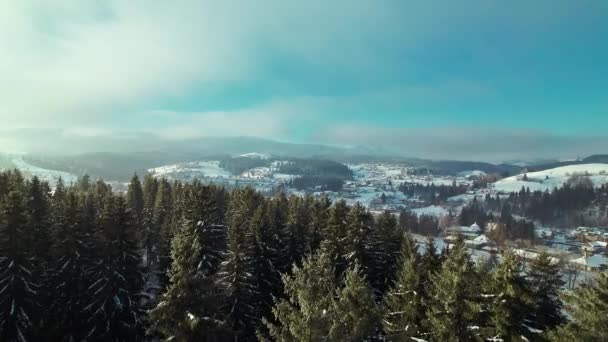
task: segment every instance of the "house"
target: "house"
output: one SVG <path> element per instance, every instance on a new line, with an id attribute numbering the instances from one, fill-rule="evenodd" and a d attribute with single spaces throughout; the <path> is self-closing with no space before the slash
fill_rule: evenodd
<path id="1" fill-rule="evenodd" d="M 536 237 L 543 239 L 551 239 L 553 236 L 553 232 L 551 229 L 547 228 L 537 228 L 536 230 L 535 228 L 535 233 Z"/>
<path id="2" fill-rule="evenodd" d="M 476 249 L 479 249 L 484 247 L 487 245 L 491 244 L 491 241 L 484 235 L 480 235 L 475 238 L 471 240 L 466 240 L 465 243 L 470 246 Z"/>
<path id="3" fill-rule="evenodd" d="M 479 225 L 475 222 L 474 224 L 469 227 L 470 231 L 476 233 L 481 233 L 481 229 Z"/>
<path id="4" fill-rule="evenodd" d="M 470 226 L 451 227 L 447 229 L 447 233 L 452 235 L 456 235 L 460 234 L 471 239 L 475 238 L 481 234 L 481 227 L 476 223 L 474 223 Z"/>
<path id="5" fill-rule="evenodd" d="M 480 227 L 477 223 L 472 224 L 474 225 L 468 226 L 463 226 L 447 228 L 449 232 L 458 233 L 465 235 L 471 235 L 478 236 L 482 231 Z"/>
<path id="6" fill-rule="evenodd" d="M 602 252 L 600 251 L 606 250 L 607 245 L 608 247 L 608 242 L 602 241 L 593 241 L 588 243 L 589 246 L 591 251 L 595 253 Z"/>

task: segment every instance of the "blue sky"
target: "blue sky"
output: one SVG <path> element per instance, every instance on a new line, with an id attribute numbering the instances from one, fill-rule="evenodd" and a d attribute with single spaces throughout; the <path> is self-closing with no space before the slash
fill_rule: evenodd
<path id="1" fill-rule="evenodd" d="M 57 128 L 69 135 L 96 136 L 128 131 L 149 131 L 164 139 L 249 135 L 289 141 L 388 147 L 441 157 L 453 155 L 441 146 L 463 144 L 464 132 L 484 137 L 471 140 L 488 148 L 478 153 L 486 159 L 493 153 L 503 158 L 523 156 L 519 151 L 502 151 L 504 146 L 487 145 L 525 137 L 537 147 L 529 155 L 569 156 L 608 148 L 608 2 L 601 0 L 472 1 L 341 0 L 331 1 L 181 1 L 161 2 L 114 0 L 103 2 L 71 0 L 63 1 L 18 0 L 0 3 L 0 89 L 1 117 L 7 128 Z M 431 139 L 436 141 L 432 150 L 424 143 Z"/>

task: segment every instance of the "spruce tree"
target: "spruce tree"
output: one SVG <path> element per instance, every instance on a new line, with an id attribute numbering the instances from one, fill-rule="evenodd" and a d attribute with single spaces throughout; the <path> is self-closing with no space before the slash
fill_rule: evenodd
<path id="1" fill-rule="evenodd" d="M 314 253 L 320 246 L 323 239 L 323 231 L 327 225 L 329 220 L 330 210 L 331 206 L 331 202 L 327 196 L 323 196 L 318 200 L 313 203 L 311 211 L 310 227 L 309 232 L 310 230 L 309 252 L 308 250 L 307 253 Z"/>
<path id="2" fill-rule="evenodd" d="M 92 246 L 91 239 L 90 223 L 86 217 L 75 190 L 70 190 L 63 205 L 63 213 L 54 218 L 53 233 L 52 255 L 55 262 L 51 264 L 49 283 L 53 290 L 46 333 L 46 337 L 53 340 L 74 341 L 80 340 L 84 337 L 85 327 L 82 312 L 84 307 L 83 303 L 91 301 L 85 297 L 87 287 L 94 282 L 86 276 L 92 264 L 90 256 Z M 61 204 L 57 203 L 57 207 Z"/>
<path id="3" fill-rule="evenodd" d="M 308 235 L 309 219 L 310 218 L 308 205 L 310 202 L 306 199 L 295 196 L 291 196 L 289 199 L 289 206 L 285 237 L 286 241 L 286 256 L 290 265 L 299 262 L 309 250 L 309 243 L 310 239 Z"/>
<path id="4" fill-rule="evenodd" d="M 331 261 L 327 254 L 319 252 L 306 258 L 301 267 L 294 263 L 292 275 L 284 274 L 283 279 L 287 299 L 279 299 L 273 309 L 276 324 L 264 319 L 273 340 L 280 341 L 353 341 L 362 340 L 378 334 L 379 310 L 374 300 L 372 292 L 364 278 L 358 265 L 354 265 L 345 272 L 343 285 L 339 285 Z"/>
<path id="5" fill-rule="evenodd" d="M 172 241 L 172 264 L 170 272 L 170 283 L 157 306 L 149 312 L 148 320 L 149 324 L 148 333 L 152 335 L 159 335 L 166 340 L 183 342 L 190 341 L 213 341 L 221 335 L 223 323 L 219 308 L 221 299 L 217 295 L 215 275 L 202 266 L 205 257 L 203 240 L 203 230 L 211 228 L 211 224 L 207 225 L 201 221 L 195 222 L 186 218 Z"/>
<path id="6" fill-rule="evenodd" d="M 49 243 L 50 233 L 49 228 L 50 224 L 49 215 L 49 190 L 47 184 L 41 182 L 37 177 L 33 177 L 26 185 L 26 200 L 25 205 L 27 213 L 29 232 L 28 236 L 21 237 L 24 239 L 32 239 L 32 246 L 36 263 L 43 268 L 47 266 L 49 259 L 50 246 Z"/>
<path id="7" fill-rule="evenodd" d="M 469 328 L 475 325 L 479 309 L 475 299 L 478 290 L 473 287 L 470 281 L 470 275 L 473 269 L 463 238 L 459 238 L 450 250 L 447 259 L 443 264 L 440 271 L 430 276 L 431 284 L 431 294 L 427 310 L 428 330 L 432 341 L 466 341 L 473 338 L 473 331 Z"/>
<path id="8" fill-rule="evenodd" d="M 255 304 L 256 305 L 259 317 L 270 317 L 272 312 L 272 307 L 274 303 L 274 298 L 278 295 L 281 288 L 281 279 L 280 274 L 275 264 L 279 251 L 279 247 L 274 240 L 274 232 L 270 229 L 266 212 L 267 206 L 261 204 L 257 209 L 252 219 L 250 229 L 253 248 L 252 247 L 253 272 L 254 282 L 257 286 L 258 300 Z M 259 320 L 257 323 L 257 329 L 262 327 Z"/>
<path id="9" fill-rule="evenodd" d="M 226 229 L 223 224 L 224 219 L 221 214 L 221 210 L 218 206 L 216 195 L 217 189 L 213 186 L 204 186 L 199 182 L 195 182 L 184 190 L 183 199 L 183 221 L 189 222 L 204 227 L 197 230 L 203 248 L 200 255 L 201 263 L 199 266 L 199 271 L 209 275 L 217 272 L 224 257 L 226 247 Z"/>
<path id="10" fill-rule="evenodd" d="M 287 256 L 288 251 L 286 247 L 287 233 L 286 225 L 287 223 L 287 212 L 288 204 L 284 194 L 280 193 L 279 195 L 268 202 L 267 206 L 268 228 L 272 233 L 272 243 L 276 249 L 275 257 L 273 263 L 280 273 L 285 273 L 290 271 L 291 265 Z"/>
<path id="11" fill-rule="evenodd" d="M 343 255 L 345 259 L 351 267 L 357 264 L 361 266 L 365 274 L 368 274 L 372 259 L 369 243 L 370 234 L 372 230 L 372 218 L 368 211 L 359 203 L 358 203 L 350 209 L 347 218 L 347 226 L 345 243 Z"/>
<path id="12" fill-rule="evenodd" d="M 264 322 L 269 330 L 271 337 L 276 341 L 318 341 L 327 340 L 330 335 L 335 319 L 336 313 L 333 309 L 335 291 L 337 287 L 335 273 L 332 261 L 326 253 L 319 252 L 306 258 L 301 266 L 294 265 L 291 274 L 286 274 L 282 276 L 286 295 L 288 299 L 279 299 L 272 310 L 275 320 L 279 323 L 275 324 L 264 318 Z"/>
<path id="13" fill-rule="evenodd" d="M 90 301 L 84 303 L 84 318 L 87 328 L 85 339 L 114 341 L 139 340 L 142 336 L 142 327 L 143 309 L 140 302 L 140 295 L 143 284 L 143 277 L 139 267 L 141 263 L 136 241 L 136 236 L 129 211 L 124 197 L 108 194 L 106 198 L 101 217 L 99 230 L 97 235 L 99 250 L 99 255 L 87 275 L 96 281 L 87 288 L 86 298 Z"/>
<path id="14" fill-rule="evenodd" d="M 158 180 L 150 174 L 146 174 L 143 179 L 142 190 L 144 198 L 144 208 L 147 208 L 153 211 L 156 201 L 156 196 L 158 192 Z"/>
<path id="15" fill-rule="evenodd" d="M 378 334 L 380 323 L 380 311 L 376 303 L 372 292 L 360 269 L 359 265 L 354 265 L 345 273 L 343 287 L 338 290 L 334 305 L 335 317 L 335 321 L 332 326 L 329 336 L 330 340 L 341 341 L 359 341 L 368 339 Z"/>
<path id="16" fill-rule="evenodd" d="M 76 185 L 75 185 L 78 190 L 82 192 L 88 192 L 91 186 L 91 180 L 89 175 L 88 174 L 84 174 L 83 176 L 78 178 Z"/>
<path id="17" fill-rule="evenodd" d="M 253 259 L 254 247 L 250 229 L 251 221 L 257 207 L 261 201 L 261 196 L 250 187 L 240 190 L 236 190 L 232 193 L 228 215 L 228 228 L 227 232 L 228 248 L 226 259 L 222 264 L 219 276 L 221 285 L 225 299 L 226 324 L 237 337 L 253 336 L 258 325 L 256 321 L 260 319 L 256 304 L 259 299 L 258 285 L 254 276 L 254 264 L 258 261 Z"/>
<path id="18" fill-rule="evenodd" d="M 143 192 L 142 185 L 137 174 L 134 174 L 128 187 L 127 196 L 127 201 L 128 207 L 132 213 L 132 215 L 134 218 L 134 223 L 139 231 L 140 228 L 144 206 L 144 196 Z"/>
<path id="19" fill-rule="evenodd" d="M 0 171 L 0 198 L 1 198 L 7 195 L 10 190 L 9 176 L 11 171 Z"/>
<path id="20" fill-rule="evenodd" d="M 418 292 L 421 296 L 421 300 L 424 306 L 430 305 L 432 293 L 431 292 L 433 288 L 432 283 L 432 277 L 436 275 L 441 271 L 442 263 L 442 257 L 438 253 L 434 238 L 430 235 L 426 240 L 424 246 L 424 251 L 419 258 L 418 274 L 420 278 L 418 284 Z M 420 310 L 418 313 L 418 321 L 425 326 L 428 324 L 426 315 L 428 310 Z"/>
<path id="21" fill-rule="evenodd" d="M 484 293 L 490 298 L 489 313 L 489 320 L 490 326 L 486 333 L 491 337 L 501 338 L 507 340 L 512 340 L 524 336 L 530 335 L 530 331 L 525 323 L 529 324 L 525 319 L 527 314 L 533 310 L 530 290 L 523 273 L 523 265 L 516 255 L 511 252 L 506 252 L 503 256 L 503 260 L 498 266 L 484 286 Z"/>
<path id="22" fill-rule="evenodd" d="M 45 308 L 50 304 L 52 288 L 49 285 L 49 269 L 51 260 L 50 251 L 50 207 L 49 203 L 50 193 L 50 189 L 47 183 L 41 181 L 35 176 L 25 184 L 25 204 L 27 220 L 28 233 L 21 237 L 31 250 L 31 261 L 33 268 L 34 276 L 38 281 L 41 286 L 39 290 L 39 301 L 43 304 Z M 41 312 L 41 325 L 47 318 Z"/>
<path id="23" fill-rule="evenodd" d="M 335 203 L 330 210 L 330 215 L 327 227 L 324 231 L 323 236 L 324 238 L 321 244 L 321 250 L 332 260 L 337 274 L 340 275 L 347 269 L 347 263 L 344 254 L 345 249 L 344 245 L 344 241 L 346 238 L 348 208 L 345 201 L 342 200 Z"/>
<path id="24" fill-rule="evenodd" d="M 425 242 L 424 249 L 421 259 L 421 265 L 423 273 L 427 274 L 424 276 L 429 276 L 434 274 L 440 271 L 442 262 L 435 243 L 435 239 L 431 236 L 428 236 Z"/>
<path id="25" fill-rule="evenodd" d="M 98 179 L 95 183 L 93 188 L 94 208 L 96 208 L 98 216 L 100 218 L 101 210 L 104 206 L 108 198 L 112 196 L 112 191 L 111 186 L 105 183 L 102 179 Z"/>
<path id="26" fill-rule="evenodd" d="M 585 341 L 598 342 L 606 340 L 606 333 L 608 330 L 608 273 L 604 272 L 599 275 L 595 284 L 583 284 L 571 294 L 566 296 L 566 301 L 571 321 L 563 327 L 551 332 L 550 337 L 552 341 L 566 342 L 569 341 Z"/>
<path id="27" fill-rule="evenodd" d="M 140 237 L 140 243 L 143 249 L 143 254 L 145 262 L 145 266 L 147 270 L 151 270 L 152 266 L 157 264 L 157 251 L 156 247 L 158 243 L 159 237 L 159 232 L 154 223 L 153 211 L 151 208 L 145 207 L 142 212 L 141 221 L 141 225 L 139 237 Z"/>
<path id="28" fill-rule="evenodd" d="M 377 295 L 381 296 L 385 292 L 395 279 L 398 266 L 398 261 L 400 257 L 401 240 L 403 235 L 398 228 L 396 219 L 390 212 L 384 212 L 378 219 L 376 225 L 371 234 L 369 245 L 369 251 L 371 258 L 371 262 L 369 272 L 369 280 Z"/>
<path id="29" fill-rule="evenodd" d="M 418 272 L 418 259 L 417 250 L 414 239 L 407 233 L 402 240 L 400 258 L 398 265 L 399 266 L 395 283 L 384 298 L 384 312 L 383 325 L 385 333 L 390 340 L 402 341 L 421 336 L 421 331 L 420 312 L 424 310 L 422 303 L 421 293 L 419 292 L 420 276 Z"/>
<path id="30" fill-rule="evenodd" d="M 65 207 L 64 207 L 66 200 L 67 190 L 64 185 L 63 181 L 60 177 L 57 182 L 51 198 L 50 210 L 50 214 L 55 221 L 65 213 Z"/>
<path id="31" fill-rule="evenodd" d="M 560 295 L 560 290 L 565 283 L 562 279 L 559 263 L 555 262 L 547 253 L 543 251 L 529 264 L 529 268 L 527 272 L 527 278 L 532 292 L 533 304 L 533 309 L 528 316 L 528 320 L 535 329 L 545 330 L 551 330 L 565 323 L 566 319 L 563 313 L 563 304 Z"/>
<path id="32" fill-rule="evenodd" d="M 24 197 L 20 190 L 13 190 L 0 199 L 0 341 L 32 341 L 39 323 L 40 313 L 42 309 L 40 287 L 36 266 L 32 262 L 33 253 L 31 240 L 26 238 L 32 233 L 27 225 L 28 220 Z M 23 188 L 18 183 L 14 188 Z"/>
<path id="33" fill-rule="evenodd" d="M 160 179 L 153 212 L 153 222 L 152 226 L 154 231 L 150 236 L 157 241 L 154 242 L 153 252 L 151 256 L 152 261 L 156 264 L 158 271 L 165 275 L 171 264 L 170 256 L 171 250 L 171 241 L 173 237 L 172 213 L 173 208 L 171 184 L 165 179 Z"/>
<path id="34" fill-rule="evenodd" d="M 143 207 L 141 215 L 141 225 L 140 240 L 143 247 L 145 263 L 148 270 L 156 263 L 157 259 L 156 247 L 159 237 L 159 231 L 155 225 L 154 216 L 154 209 L 156 202 L 156 197 L 158 190 L 158 182 L 151 174 L 147 174 L 144 176 L 142 189 L 143 197 Z"/>

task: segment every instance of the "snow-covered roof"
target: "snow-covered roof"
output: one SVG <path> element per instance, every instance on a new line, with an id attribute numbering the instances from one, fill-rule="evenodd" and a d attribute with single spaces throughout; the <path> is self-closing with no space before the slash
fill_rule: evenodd
<path id="1" fill-rule="evenodd" d="M 466 240 L 466 243 L 471 245 L 478 246 L 484 245 L 489 243 L 490 241 L 485 235 L 481 235 L 471 240 Z"/>
<path id="2" fill-rule="evenodd" d="M 475 223 L 474 224 L 470 226 L 466 226 L 454 227 L 448 229 L 448 230 L 453 231 L 458 231 L 462 233 L 469 234 L 477 234 L 481 232 L 481 230 L 480 226 Z"/>
<path id="3" fill-rule="evenodd" d="M 603 241 L 591 241 L 593 242 L 589 242 L 589 244 L 591 247 L 598 248 L 604 248 L 608 246 L 608 243 Z"/>
<path id="4" fill-rule="evenodd" d="M 477 244 L 484 244 L 489 242 L 489 240 L 486 235 L 481 235 L 476 238 L 472 240 Z"/>
<path id="5" fill-rule="evenodd" d="M 549 237 L 553 236 L 553 232 L 551 229 L 547 228 L 536 228 L 535 231 L 536 236 L 539 237 Z"/>

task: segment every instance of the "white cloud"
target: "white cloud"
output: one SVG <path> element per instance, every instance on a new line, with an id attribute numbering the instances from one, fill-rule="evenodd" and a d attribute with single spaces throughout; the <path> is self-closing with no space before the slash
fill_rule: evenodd
<path id="1" fill-rule="evenodd" d="M 149 103 L 158 98 L 178 98 L 195 86 L 204 90 L 206 85 L 222 82 L 254 81 L 276 55 L 306 63 L 345 65 L 358 65 L 374 61 L 374 52 L 362 43 L 362 39 L 369 39 L 382 28 L 372 29 L 377 20 L 381 23 L 389 15 L 394 16 L 389 7 L 372 5 L 371 1 L 363 0 L 346 7 L 344 2 L 326 3 L 319 1 L 292 3 L 277 0 L 256 2 L 230 0 L 221 2 L 188 0 L 165 2 L 115 0 L 101 3 L 70 0 L 65 1 L 11 0 L 0 3 L 0 74 L 4 75 L 0 83 L 0 116 L 7 125 L 48 127 L 75 123 L 81 125 L 103 120 L 108 113 L 135 110 L 152 110 Z M 340 45 L 344 54 L 329 53 Z"/>
<path id="2" fill-rule="evenodd" d="M 608 148 L 608 137 L 602 136 L 583 136 L 557 135 L 541 130 L 533 130 L 500 128 L 480 125 L 472 126 L 461 125 L 452 127 L 389 128 L 376 126 L 354 124 L 333 125 L 324 130 L 318 132 L 315 138 L 318 142 L 348 145 L 364 145 L 387 149 L 398 155 L 404 156 L 437 159 L 468 160 L 478 160 L 494 162 L 532 158 L 553 158 L 587 156 L 593 154 L 603 154 Z"/>
<path id="3" fill-rule="evenodd" d="M 92 125 L 105 120 L 108 114 L 156 110 L 150 103 L 159 98 L 179 98 L 195 86 L 203 92 L 208 84 L 263 80 L 265 72 L 274 57 L 286 58 L 296 63 L 325 66 L 355 73 L 375 73 L 384 68 L 393 68 L 385 63 L 387 57 L 382 49 L 390 46 L 413 50 L 421 48 L 436 36 L 469 36 L 463 32 L 487 21 L 506 23 L 519 30 L 546 25 L 560 18 L 572 6 L 563 6 L 546 11 L 547 0 L 533 7 L 521 3 L 504 5 L 475 1 L 447 4 L 443 1 L 412 1 L 368 0 L 329 1 L 319 0 L 293 2 L 280 0 L 242 1 L 231 0 L 221 1 L 181 0 L 175 1 L 111 0 L 102 2 L 73 0 L 8 0 L 0 2 L 0 111 L 0 118 L 6 125 L 46 127 L 72 125 Z M 399 65 L 404 66 L 408 61 L 400 58 Z M 282 82 L 289 83 L 288 74 Z"/>
<path id="4" fill-rule="evenodd" d="M 103 118 L 103 113 L 112 108 L 131 108 L 157 96 L 179 94 L 194 82 L 214 81 L 239 78 L 247 67 L 248 61 L 237 56 L 242 44 L 238 32 L 231 33 L 230 23 L 209 13 L 201 17 L 204 9 L 197 6 L 173 7 L 173 3 L 159 6 L 149 2 L 112 1 L 107 9 L 85 8 L 84 2 L 70 2 L 68 6 L 54 8 L 55 2 L 10 2 L 1 4 L 2 19 L 13 18 L 4 22 L 0 37 L 0 48 L 3 52 L 0 62 L 0 73 L 4 76 L 1 99 L 4 106 L 1 115 L 11 122 L 25 124 L 52 125 L 55 120 L 75 120 L 86 123 L 92 115 Z"/>
<path id="5" fill-rule="evenodd" d="M 290 140 L 294 131 L 303 123 L 309 120 L 317 120 L 331 105 L 334 101 L 325 98 L 302 97 L 288 100 L 277 100 L 243 109 L 224 111 L 216 111 L 188 113 L 167 111 L 155 112 L 155 118 L 163 117 L 171 122 L 180 122 L 176 124 L 171 124 L 159 131 L 161 137 L 166 139 L 177 140 L 206 137 L 231 136 L 244 136 L 267 137 Z"/>
<path id="6" fill-rule="evenodd" d="M 572 153 L 588 148 L 593 151 L 608 147 L 601 138 L 571 139 L 540 132 L 508 132 L 482 128 L 442 129 L 393 129 L 352 124 L 334 125 L 330 117 L 348 118 L 351 112 L 361 113 L 362 102 L 370 108 L 402 109 L 414 105 L 449 112 L 455 104 L 464 106 L 484 98 L 502 95 L 493 85 L 465 79 L 460 75 L 440 75 L 432 81 L 414 83 L 407 73 L 415 74 L 420 62 L 410 56 L 450 41 L 461 43 L 475 41 L 479 51 L 468 51 L 472 56 L 494 58 L 500 55 L 501 44 L 488 40 L 492 35 L 479 29 L 489 27 L 496 32 L 508 32 L 510 40 L 536 46 L 535 38 L 555 25 L 562 25 L 588 2 L 553 0 L 499 2 L 470 0 L 455 2 L 439 0 L 334 0 L 287 1 L 283 0 L 237 1 L 186 0 L 166 1 L 132 0 L 84 1 L 80 0 L 0 0 L 0 118 L 3 128 L 60 128 L 44 132 L 58 135 L 60 139 L 112 136 L 131 143 L 141 137 L 123 131 L 150 130 L 167 140 L 214 136 L 256 136 L 289 139 L 297 125 L 316 126 L 320 131 L 311 141 L 344 144 L 392 146 L 413 156 L 456 157 L 456 147 L 463 153 L 477 153 L 487 159 L 561 151 Z M 217 86 L 264 83 L 271 74 L 272 83 L 292 87 L 289 73 L 277 74 L 270 71 L 277 60 L 288 64 L 353 75 L 389 75 L 397 69 L 403 78 L 365 94 L 335 98 L 317 97 L 295 94 L 293 98 L 258 99 L 257 103 L 232 110 L 199 108 L 183 111 L 156 103 L 175 103 L 195 92 L 217 91 Z M 14 142 L 24 135 L 0 136 L 0 147 L 16 148 L 25 145 Z M 26 136 L 31 142 L 44 145 L 38 130 Z M 131 116 L 130 125 L 121 126 L 120 116 Z M 316 75 L 323 82 L 324 73 Z"/>

